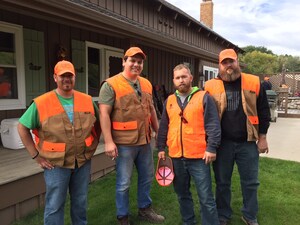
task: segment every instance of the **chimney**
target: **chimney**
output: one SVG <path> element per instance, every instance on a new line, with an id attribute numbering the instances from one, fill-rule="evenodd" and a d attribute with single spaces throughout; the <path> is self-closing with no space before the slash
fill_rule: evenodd
<path id="1" fill-rule="evenodd" d="M 212 0 L 203 0 L 203 1 L 200 5 L 200 22 L 204 24 L 211 29 L 213 29 L 213 4 Z"/>

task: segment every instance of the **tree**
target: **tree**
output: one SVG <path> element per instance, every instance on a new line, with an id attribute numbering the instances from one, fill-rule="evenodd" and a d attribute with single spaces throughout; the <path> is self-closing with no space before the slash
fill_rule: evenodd
<path id="1" fill-rule="evenodd" d="M 257 46 L 259 47 L 250 45 L 242 48 L 245 52 L 245 54 L 248 53 L 255 51 L 259 51 L 260 52 L 269 54 L 274 55 L 274 53 L 270 50 L 263 46 Z"/>
<path id="2" fill-rule="evenodd" d="M 260 51 L 255 50 L 250 52 L 249 52 L 244 55 L 240 58 L 240 61 L 245 64 L 246 64 L 246 68 L 242 70 L 247 73 L 250 73 L 258 75 L 261 74 L 272 74 L 277 72 L 279 68 L 278 59 L 277 61 L 278 57 L 276 55 L 272 54 L 264 53 Z"/>

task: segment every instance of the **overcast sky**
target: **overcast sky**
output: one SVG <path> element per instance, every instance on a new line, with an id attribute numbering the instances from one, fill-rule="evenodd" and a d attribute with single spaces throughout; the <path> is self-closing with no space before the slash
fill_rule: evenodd
<path id="1" fill-rule="evenodd" d="M 213 0 L 214 6 L 214 21 L 213 30 L 227 40 L 240 47 L 244 47 L 248 45 L 263 46 L 270 50 L 276 54 L 287 54 L 295 56 L 300 56 L 300 0 Z M 200 4 L 203 0 L 166 0 L 187 13 L 199 21 L 200 15 Z"/>

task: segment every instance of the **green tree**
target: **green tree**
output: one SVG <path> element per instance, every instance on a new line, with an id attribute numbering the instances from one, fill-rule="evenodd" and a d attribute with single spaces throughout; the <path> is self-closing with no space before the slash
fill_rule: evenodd
<path id="1" fill-rule="evenodd" d="M 258 46 L 258 47 L 256 46 L 250 45 L 242 48 L 245 52 L 245 54 L 248 53 L 255 51 L 259 51 L 260 52 L 269 54 L 274 55 L 272 51 L 263 46 Z"/>
<path id="2" fill-rule="evenodd" d="M 254 51 L 244 54 L 240 59 L 241 62 L 247 66 L 242 70 L 247 73 L 258 74 L 256 75 L 263 74 L 272 74 L 277 72 L 279 67 L 278 61 L 278 57 L 276 55 L 272 54 L 264 53 L 260 51 L 254 50 Z"/>

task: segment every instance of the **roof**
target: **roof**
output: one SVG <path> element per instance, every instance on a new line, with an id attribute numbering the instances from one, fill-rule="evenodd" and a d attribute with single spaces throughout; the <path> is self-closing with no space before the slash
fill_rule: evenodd
<path id="1" fill-rule="evenodd" d="M 158 2 L 159 2 L 163 5 L 171 10 L 176 12 L 180 14 L 182 16 L 189 20 L 198 25 L 202 28 L 213 33 L 214 35 L 227 42 L 235 46 L 235 50 L 236 50 L 241 53 L 245 52 L 244 51 L 236 45 L 226 39 L 220 35 L 204 24 L 197 20 L 193 17 L 188 14 L 182 10 L 175 6 L 165 0 L 154 0 Z"/>
<path id="2" fill-rule="evenodd" d="M 146 43 L 154 44 L 158 47 L 163 47 L 184 54 L 188 53 L 190 55 L 217 62 L 218 57 L 218 53 L 212 52 L 197 46 L 186 43 L 156 29 L 150 27 L 119 14 L 99 6 L 86 0 L 67 0 L 63 1 L 51 0 L 44 1 L 36 0 L 31 1 L 25 0 L 3 0 L 4 4 L 0 7 L 5 7 L 10 9 L 31 16 L 37 16 L 41 18 L 46 18 L 57 23 L 68 24 L 86 29 L 91 29 L 95 31 L 98 29 L 104 29 L 113 34 L 121 34 L 128 38 L 132 37 L 137 38 Z M 179 18 L 185 19 L 201 29 L 201 32 L 205 31 L 208 32 L 209 36 L 211 35 L 225 43 L 224 48 L 228 47 L 233 48 L 239 52 L 243 52 L 243 50 L 225 39 L 206 26 L 176 7 L 164 0 L 150 0 L 159 7 L 157 9 L 161 8 L 178 13 Z"/>

